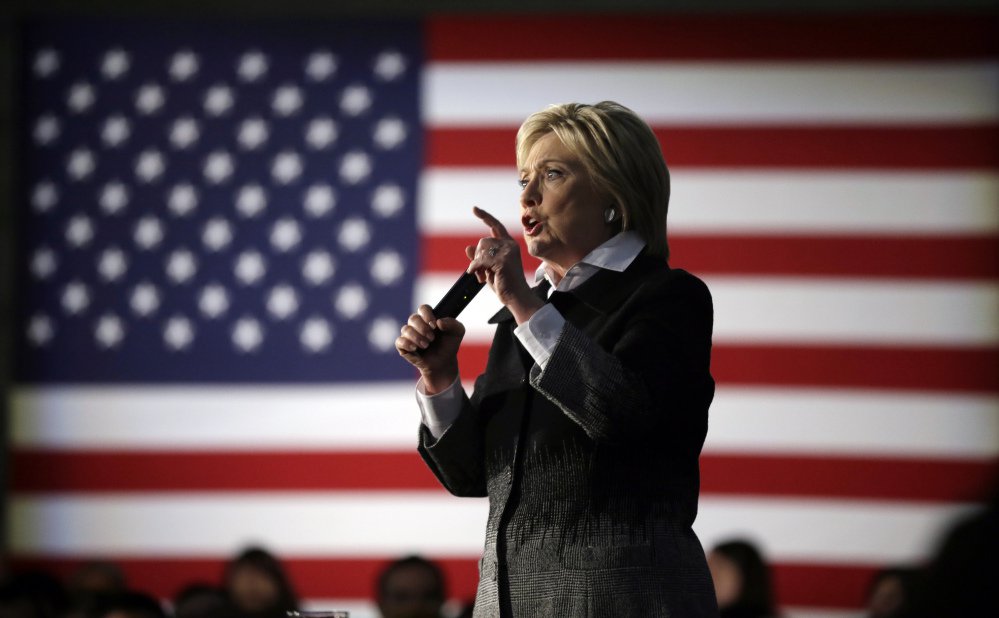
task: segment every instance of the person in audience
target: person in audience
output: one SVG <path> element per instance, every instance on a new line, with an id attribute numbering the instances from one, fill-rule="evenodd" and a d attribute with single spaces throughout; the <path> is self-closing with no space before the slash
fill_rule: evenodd
<path id="1" fill-rule="evenodd" d="M 243 551 L 227 565 L 224 577 L 224 588 L 230 601 L 238 612 L 244 616 L 260 618 L 284 618 L 287 611 L 298 611 L 298 601 L 291 583 L 278 559 L 266 550 L 258 547 L 252 547 Z"/>
<path id="2" fill-rule="evenodd" d="M 707 560 L 713 581 L 721 618 L 769 618 L 777 615 L 770 570 L 756 546 L 747 540 L 735 539 L 715 546 L 708 554 Z"/>
<path id="3" fill-rule="evenodd" d="M 95 605 L 89 614 L 89 618 L 167 618 L 167 615 L 158 600 L 152 596 L 142 592 L 129 590 L 123 592 L 100 595 Z"/>
<path id="4" fill-rule="evenodd" d="M 377 602 L 382 618 L 440 618 L 443 604 L 446 598 L 446 585 L 442 570 L 435 563 L 418 556 L 409 556 L 393 562 L 383 569 L 377 581 Z"/>
<path id="5" fill-rule="evenodd" d="M 71 603 L 70 618 L 79 618 L 90 616 L 98 605 L 107 597 L 111 597 L 127 592 L 127 582 L 123 571 L 118 565 L 111 562 L 99 560 L 92 560 L 83 563 L 70 574 L 67 584 Z"/>
<path id="6" fill-rule="evenodd" d="M 206 583 L 194 583 L 186 586 L 177 593 L 173 600 L 173 618 L 236 618 L 238 614 L 222 588 Z"/>
<path id="7" fill-rule="evenodd" d="M 895 567 L 882 570 L 875 574 L 868 590 L 867 599 L 867 618 L 911 618 L 914 607 L 914 598 L 923 583 L 922 572 L 914 568 Z"/>
<path id="8" fill-rule="evenodd" d="M 67 608 L 67 597 L 65 589 L 59 579 L 48 573 L 37 571 L 10 574 L 0 582 L 0 618 L 59 618 Z"/>

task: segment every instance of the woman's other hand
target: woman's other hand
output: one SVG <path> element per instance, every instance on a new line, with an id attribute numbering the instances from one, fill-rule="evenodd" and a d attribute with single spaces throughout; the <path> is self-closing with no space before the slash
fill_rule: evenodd
<path id="1" fill-rule="evenodd" d="M 525 322 L 539 309 L 543 306 L 543 302 L 533 293 L 524 276 L 519 245 L 495 216 L 475 206 L 472 212 L 490 228 L 490 236 L 480 239 L 477 245 L 466 247 L 466 254 L 471 262 L 467 271 L 475 273 L 479 281 L 488 283 L 502 304 L 506 306 L 514 316 L 518 324 Z"/>
<path id="2" fill-rule="evenodd" d="M 426 393 L 431 396 L 450 387 L 458 376 L 457 352 L 465 332 L 464 326 L 454 318 L 436 319 L 429 305 L 421 305 L 401 329 L 401 333 L 396 342 L 396 348 L 400 355 L 420 371 Z"/>

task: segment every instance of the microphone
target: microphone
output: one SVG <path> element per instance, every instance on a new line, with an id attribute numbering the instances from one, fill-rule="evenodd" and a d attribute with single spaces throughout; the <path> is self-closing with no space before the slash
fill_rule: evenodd
<path id="1" fill-rule="evenodd" d="M 447 317 L 456 318 L 482 288 L 486 283 L 479 283 L 474 273 L 464 272 L 455 283 L 436 305 L 432 308 L 435 317 L 439 319 Z"/>

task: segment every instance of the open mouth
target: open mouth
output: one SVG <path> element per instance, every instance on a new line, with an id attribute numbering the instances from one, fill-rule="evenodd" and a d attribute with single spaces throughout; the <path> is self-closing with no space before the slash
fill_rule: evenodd
<path id="1" fill-rule="evenodd" d="M 525 235 L 529 236 L 533 236 L 540 232 L 543 223 L 525 214 L 522 218 L 522 223 Z"/>

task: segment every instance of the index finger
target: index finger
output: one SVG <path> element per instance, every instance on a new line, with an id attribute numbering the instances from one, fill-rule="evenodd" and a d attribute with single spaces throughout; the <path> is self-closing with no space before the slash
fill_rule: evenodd
<path id="1" fill-rule="evenodd" d="M 476 206 L 473 209 L 473 214 L 483 221 L 486 225 L 490 227 L 493 238 L 512 238 L 503 224 L 495 217 L 486 211 Z"/>

